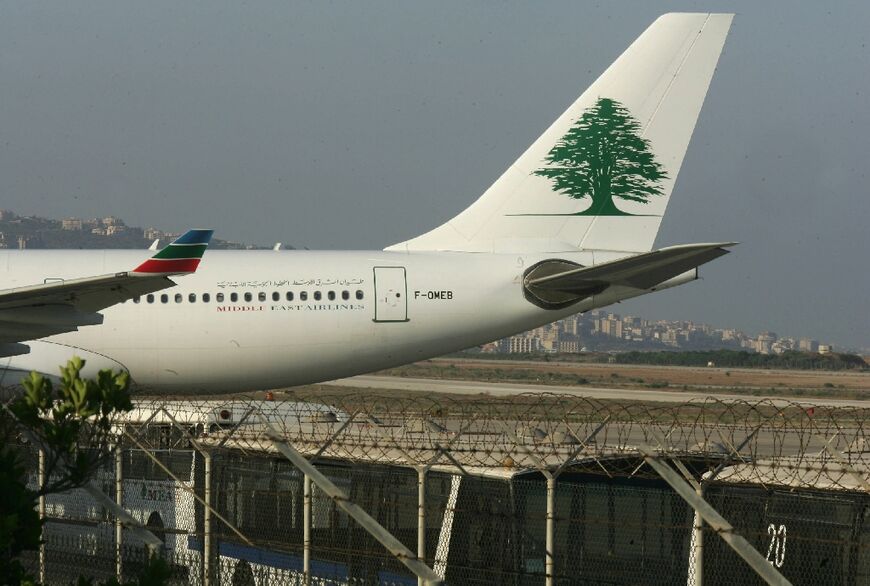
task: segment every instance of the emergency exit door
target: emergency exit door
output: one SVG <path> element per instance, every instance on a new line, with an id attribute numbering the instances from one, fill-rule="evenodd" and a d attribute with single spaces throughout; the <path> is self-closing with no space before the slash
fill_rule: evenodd
<path id="1" fill-rule="evenodd" d="M 408 321 L 407 308 L 407 297 L 406 272 L 404 267 L 374 267 L 375 311 L 374 322 L 395 322 Z"/>

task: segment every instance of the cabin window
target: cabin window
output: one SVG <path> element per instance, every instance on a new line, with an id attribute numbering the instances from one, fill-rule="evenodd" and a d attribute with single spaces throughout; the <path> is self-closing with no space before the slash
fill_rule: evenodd
<path id="1" fill-rule="evenodd" d="M 322 297 L 322 293 L 319 291 L 315 291 L 313 294 L 314 300 L 320 301 Z"/>
<path id="2" fill-rule="evenodd" d="M 174 299 L 175 303 L 181 303 L 183 300 L 183 295 L 179 293 L 177 293 L 174 295 Z"/>
<path id="3" fill-rule="evenodd" d="M 280 300 L 280 293 L 278 292 L 273 292 L 272 295 L 272 300 L 277 302 L 278 301 Z"/>
<path id="4" fill-rule="evenodd" d="M 303 291 L 299 293 L 299 297 L 301 301 L 307 301 L 308 297 L 308 295 L 306 291 Z"/>
<path id="5" fill-rule="evenodd" d="M 341 292 L 341 296 L 344 301 L 349 300 L 350 296 L 350 295 L 349 291 L 345 290 Z"/>
<path id="6" fill-rule="evenodd" d="M 258 293 L 258 299 L 260 302 L 264 302 L 267 300 L 267 296 L 265 292 L 262 292 Z"/>
<path id="7" fill-rule="evenodd" d="M 219 303 L 223 303 L 224 301 L 224 294 L 221 292 L 216 294 L 216 301 Z"/>
<path id="8" fill-rule="evenodd" d="M 246 292 L 245 294 L 244 292 L 244 300 L 247 302 L 251 302 L 252 300 L 252 295 L 250 292 Z"/>
<path id="9" fill-rule="evenodd" d="M 210 294 L 208 293 L 203 293 L 202 296 L 202 301 L 203 303 L 207 303 L 210 302 Z"/>
<path id="10" fill-rule="evenodd" d="M 194 293 L 190 293 L 188 296 L 188 301 L 191 303 L 195 303 L 197 298 L 196 294 Z"/>
<path id="11" fill-rule="evenodd" d="M 133 302 L 137 304 L 140 303 L 140 298 L 141 297 L 137 296 L 133 298 Z"/>
<path id="12" fill-rule="evenodd" d="M 362 300 L 364 296 L 364 294 L 362 290 L 356 290 L 356 299 L 358 300 Z"/>
<path id="13" fill-rule="evenodd" d="M 286 300 L 289 301 L 293 301 L 294 299 L 294 294 L 292 291 L 288 291 L 287 293 L 286 291 Z"/>
<path id="14" fill-rule="evenodd" d="M 334 291 L 329 291 L 327 294 L 328 299 L 330 300 L 334 300 L 336 299 L 336 295 Z"/>
<path id="15" fill-rule="evenodd" d="M 155 297 L 153 294 L 149 294 L 146 296 L 146 300 L 150 305 L 150 303 L 154 303 L 155 299 Z"/>
<path id="16" fill-rule="evenodd" d="M 234 292 L 230 294 L 230 301 L 234 303 L 237 302 L 238 302 L 238 294 Z"/>
<path id="17" fill-rule="evenodd" d="M 166 294 L 161 294 L 160 299 L 162 304 L 163 303 L 168 303 L 169 299 L 168 295 Z"/>

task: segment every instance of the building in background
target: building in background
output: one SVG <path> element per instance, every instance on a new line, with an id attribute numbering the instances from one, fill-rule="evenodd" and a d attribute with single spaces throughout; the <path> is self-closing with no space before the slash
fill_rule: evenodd
<path id="1" fill-rule="evenodd" d="M 78 218 L 66 218 L 61 221 L 62 229 L 68 231 L 79 230 L 83 230 L 83 221 Z"/>

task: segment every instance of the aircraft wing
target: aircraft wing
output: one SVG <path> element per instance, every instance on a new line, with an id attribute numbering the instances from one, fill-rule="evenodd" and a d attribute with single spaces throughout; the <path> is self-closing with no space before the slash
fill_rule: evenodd
<path id="1" fill-rule="evenodd" d="M 77 330 L 80 326 L 97 325 L 103 323 L 103 315 L 98 311 L 133 298 L 176 285 L 169 276 L 189 274 L 195 271 L 212 236 L 213 230 L 190 230 L 132 270 L 105 275 L 66 280 L 10 289 L 0 290 L 0 357 L 29 353 L 29 347 L 19 342 Z"/>
<path id="2" fill-rule="evenodd" d="M 550 298 L 557 303 L 581 298 L 596 294 L 611 286 L 617 285 L 646 290 L 652 288 L 728 253 L 726 249 L 736 243 L 711 243 L 673 246 L 588 267 L 569 265 L 561 261 L 546 261 L 532 268 L 525 278 L 525 290 L 544 300 Z"/>

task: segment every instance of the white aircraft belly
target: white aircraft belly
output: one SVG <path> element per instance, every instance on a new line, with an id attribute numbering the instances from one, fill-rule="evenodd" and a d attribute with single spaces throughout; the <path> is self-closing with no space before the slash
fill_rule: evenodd
<path id="1" fill-rule="evenodd" d="M 135 381 L 145 387 L 197 390 L 241 390 L 293 385 L 352 375 L 417 360 L 479 344 L 556 319 L 560 316 L 534 307 L 524 300 L 518 278 L 522 270 L 516 257 L 489 256 L 485 259 L 463 254 L 406 255 L 386 253 L 276 253 L 257 262 L 235 263 L 233 254 L 212 253 L 208 267 L 166 292 L 170 303 L 136 303 L 128 302 L 105 311 L 105 323 L 98 328 L 83 328 L 78 332 L 55 337 L 61 342 L 110 357 L 129 369 Z M 372 268 L 389 264 L 407 268 L 407 321 L 375 322 Z M 315 275 L 322 285 L 294 285 L 268 275 Z M 324 292 L 322 301 L 298 302 L 298 293 L 304 289 Z M 239 293 L 239 302 L 214 303 L 215 294 L 222 291 L 228 300 L 232 291 Z M 283 300 L 287 290 L 293 290 L 297 298 L 291 303 Z M 210 292 L 213 301 L 206 304 L 201 301 L 202 292 Z M 337 291 L 337 301 L 326 300 L 327 290 Z M 357 287 L 364 291 L 364 300 L 354 299 Z M 253 294 L 254 302 L 242 301 L 245 291 Z M 351 300 L 340 300 L 342 290 L 350 291 Z M 197 293 L 197 303 L 188 303 L 188 293 Z M 281 301 L 271 301 L 273 291 L 281 292 Z M 256 301 L 259 292 L 266 292 L 267 302 Z M 263 285 L 257 287 L 237 285 L 251 282 Z M 181 304 L 174 301 L 176 293 L 183 295 Z M 306 276 L 295 282 L 312 281 Z"/>

